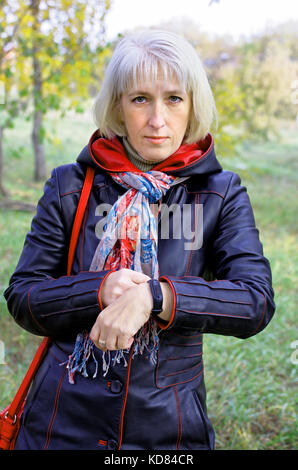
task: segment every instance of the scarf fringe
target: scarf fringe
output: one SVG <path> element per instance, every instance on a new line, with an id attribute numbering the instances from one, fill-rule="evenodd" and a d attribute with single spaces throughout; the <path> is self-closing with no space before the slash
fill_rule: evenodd
<path id="1" fill-rule="evenodd" d="M 88 332 L 78 333 L 76 340 L 75 346 L 72 355 L 70 355 L 68 359 L 69 360 L 59 365 L 63 365 L 67 364 L 66 367 L 68 370 L 68 378 L 70 384 L 74 384 L 74 374 L 78 373 L 85 377 L 89 377 L 87 369 L 87 364 L 91 356 L 95 364 L 95 371 L 93 375 L 93 379 L 97 376 L 98 370 L 98 361 L 96 360 L 93 348 L 94 345 L 92 341 L 89 337 Z"/>
<path id="2" fill-rule="evenodd" d="M 87 331 L 77 334 L 74 350 L 66 362 L 59 364 L 63 365 L 67 364 L 66 367 L 68 371 L 68 379 L 70 384 L 75 384 L 74 378 L 75 374 L 79 374 L 85 377 L 90 377 L 87 369 L 87 365 L 92 358 L 95 364 L 95 371 L 92 377 L 93 379 L 97 377 L 98 373 L 98 362 L 96 359 L 94 352 L 94 344 Z M 150 317 L 147 323 L 139 330 L 134 339 L 133 348 L 134 348 L 132 358 L 138 355 L 143 355 L 149 358 L 152 365 L 155 365 L 157 361 L 157 353 L 159 349 L 159 340 L 156 323 L 153 318 Z M 129 349 L 124 350 L 110 351 L 104 351 L 102 354 L 102 366 L 103 378 L 108 374 L 111 364 L 114 366 L 123 362 L 125 368 L 129 365 L 125 357 L 125 354 L 129 354 Z"/>

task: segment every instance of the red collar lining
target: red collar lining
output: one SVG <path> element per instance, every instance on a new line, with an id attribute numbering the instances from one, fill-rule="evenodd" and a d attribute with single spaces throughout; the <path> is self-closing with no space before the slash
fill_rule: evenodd
<path id="1" fill-rule="evenodd" d="M 115 137 L 112 139 L 98 138 L 98 130 L 91 137 L 89 144 L 89 150 L 93 161 L 103 169 L 109 172 L 128 172 L 143 173 L 136 166 L 131 163 L 127 156 L 124 148 L 119 138 Z M 210 150 L 213 146 L 213 138 L 211 134 L 208 134 L 205 139 L 193 144 L 187 144 L 181 145 L 179 149 L 165 160 L 152 168 L 152 171 L 174 172 L 189 166 L 201 160 Z"/>

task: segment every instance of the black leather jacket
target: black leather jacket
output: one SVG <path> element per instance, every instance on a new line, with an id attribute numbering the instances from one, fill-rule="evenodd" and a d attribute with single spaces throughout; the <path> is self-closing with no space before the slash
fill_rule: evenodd
<path id="1" fill-rule="evenodd" d="M 206 412 L 203 374 L 202 341 L 203 333 L 209 333 L 247 338 L 263 330 L 275 312 L 270 267 L 262 251 L 249 198 L 237 174 L 223 170 L 216 159 L 212 141 L 209 148 L 198 162 L 180 170 L 172 171 L 177 176 L 188 176 L 187 180 L 170 188 L 162 200 L 165 218 L 161 212 L 158 255 L 161 278 L 170 283 L 174 296 L 174 310 L 172 320 L 160 333 L 160 347 L 155 368 L 143 358 L 128 358 L 128 366 L 116 365 L 105 378 L 93 379 L 79 377 L 75 385 L 69 385 L 61 364 L 72 351 L 76 334 L 83 329 L 90 329 L 99 313 L 98 292 L 107 272 L 90 272 L 89 268 L 98 240 L 96 233 L 105 215 L 97 209 L 104 202 L 109 208 L 124 191 L 91 157 L 88 145 L 80 154 L 75 164 L 64 165 L 54 169 L 40 200 L 17 267 L 5 292 L 9 310 L 19 325 L 37 335 L 49 336 L 54 340 L 37 377 L 24 414 L 24 425 L 19 438 L 19 448 L 44 448 L 163 449 L 185 449 L 214 448 L 214 434 Z M 72 276 L 66 276 L 66 262 L 71 229 L 87 165 L 97 167 L 94 182 L 77 247 Z M 190 217 L 194 239 L 182 229 L 177 237 L 177 224 L 181 223 L 181 207 L 185 204 L 191 207 Z M 40 430 L 39 437 L 34 436 L 34 428 L 37 424 Z M 170 218 L 170 224 L 162 226 L 162 221 Z M 170 236 L 163 236 L 164 230 Z"/>

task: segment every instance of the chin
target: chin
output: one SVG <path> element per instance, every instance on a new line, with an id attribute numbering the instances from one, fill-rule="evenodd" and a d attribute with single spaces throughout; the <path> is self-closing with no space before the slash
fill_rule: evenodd
<path id="1" fill-rule="evenodd" d="M 146 160 L 151 163 L 160 162 L 168 158 L 169 155 L 168 154 L 164 155 L 160 155 L 152 156 L 152 154 L 151 153 L 150 158 L 145 156 L 146 157 L 142 157 Z"/>
<path id="2" fill-rule="evenodd" d="M 171 154 L 171 152 L 160 149 L 151 149 L 145 153 L 144 154 L 143 158 L 149 161 L 155 162 L 164 160 L 170 156 Z"/>

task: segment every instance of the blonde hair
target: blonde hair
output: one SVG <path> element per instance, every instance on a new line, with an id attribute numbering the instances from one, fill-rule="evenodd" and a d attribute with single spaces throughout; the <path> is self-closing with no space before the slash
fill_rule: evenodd
<path id="1" fill-rule="evenodd" d="M 118 106 L 122 93 L 128 91 L 130 87 L 143 80 L 156 80 L 161 73 L 165 81 L 170 76 L 176 77 L 180 85 L 190 94 L 192 101 L 192 107 L 185 143 L 192 143 L 204 138 L 210 131 L 212 124 L 217 121 L 216 107 L 211 89 L 201 59 L 191 44 L 183 37 L 167 31 L 148 30 L 126 36 L 119 42 L 115 49 L 107 68 L 102 86 L 94 104 L 94 118 L 97 126 L 104 137 L 111 138 L 115 135 L 126 136 L 125 124 L 119 118 Z"/>

